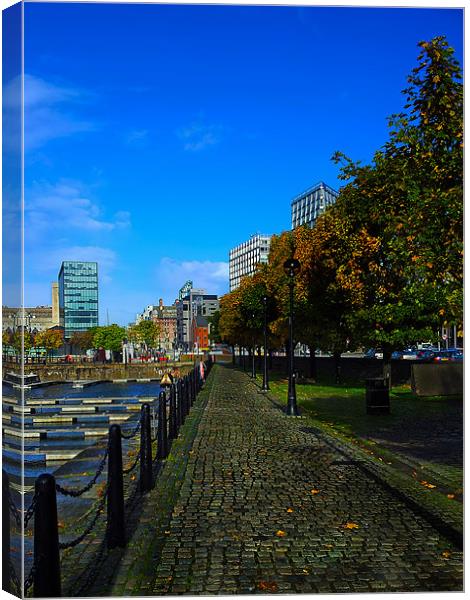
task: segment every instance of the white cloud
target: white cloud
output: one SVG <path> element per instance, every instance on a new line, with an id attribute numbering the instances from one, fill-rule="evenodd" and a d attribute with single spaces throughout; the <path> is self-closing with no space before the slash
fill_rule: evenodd
<path id="1" fill-rule="evenodd" d="M 207 293 L 212 294 L 222 295 L 228 291 L 229 266 L 227 262 L 205 261 L 198 261 L 194 260 L 184 261 L 177 260 L 167 257 L 161 259 L 156 271 L 156 286 L 158 293 L 164 298 L 166 302 L 172 302 L 177 297 L 179 289 L 187 280 L 192 280 L 195 288 L 201 288 L 205 289 Z"/>
<path id="2" fill-rule="evenodd" d="M 103 233 L 130 226 L 130 213 L 126 211 L 118 211 L 112 219 L 105 219 L 98 203 L 91 199 L 85 185 L 76 181 L 61 180 L 54 184 L 47 182 L 33 182 L 32 186 L 25 192 L 25 219 L 26 241 L 35 242 L 45 238 L 46 232 L 49 239 L 58 231 L 72 234 L 79 231 L 83 233 Z"/>
<path id="3" fill-rule="evenodd" d="M 59 271 L 60 266 L 63 261 L 75 261 L 98 262 L 99 276 L 100 280 L 106 283 L 111 281 L 111 272 L 116 264 L 117 258 L 116 252 L 108 248 L 97 246 L 76 245 L 74 246 L 64 245 L 66 246 L 57 247 L 42 255 L 41 261 L 35 265 L 36 270 L 40 272 L 53 271 Z"/>
<path id="4" fill-rule="evenodd" d="M 77 245 L 73 246 L 63 243 L 62 245 L 58 244 L 54 248 L 27 249 L 25 255 L 25 283 L 24 290 L 26 306 L 44 305 L 51 304 L 51 282 L 57 280 L 60 267 L 63 261 L 76 261 L 97 262 L 100 294 L 103 289 L 112 282 L 112 273 L 118 261 L 117 253 L 107 247 L 88 245 Z"/>
<path id="5" fill-rule="evenodd" d="M 188 151 L 199 151 L 210 146 L 217 144 L 221 141 L 222 127 L 217 125 L 210 125 L 199 122 L 193 122 L 189 127 L 180 128 L 177 132 L 178 137 L 184 142 L 184 149 Z"/>
<path id="6" fill-rule="evenodd" d="M 89 93 L 82 90 L 55 85 L 40 78 L 25 73 L 24 78 L 24 114 L 25 120 L 24 143 L 25 151 L 35 150 L 45 145 L 48 141 L 82 132 L 92 131 L 96 128 L 95 124 L 77 117 L 68 111 L 70 106 L 90 97 Z M 7 126 L 5 134 L 5 143 L 8 148 L 15 148 L 19 139 L 15 125 L 20 117 L 21 89 L 21 77 L 17 76 L 5 85 L 3 101 Z"/>

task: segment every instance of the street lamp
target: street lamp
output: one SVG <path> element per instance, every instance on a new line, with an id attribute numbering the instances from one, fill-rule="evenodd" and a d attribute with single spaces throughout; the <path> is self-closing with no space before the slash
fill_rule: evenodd
<path id="1" fill-rule="evenodd" d="M 253 332 L 252 343 L 252 370 L 251 377 L 256 380 L 256 376 L 255 355 L 255 337 Z M 254 312 L 251 314 L 252 320 L 252 328 L 255 321 L 256 315 Z"/>
<path id="2" fill-rule="evenodd" d="M 296 400 L 296 394 L 294 374 L 294 351 L 293 336 L 294 304 L 294 277 L 300 272 L 300 264 L 298 260 L 294 258 L 290 258 L 285 261 L 283 267 L 285 272 L 289 278 L 289 337 L 288 360 L 288 402 L 286 412 L 288 416 L 299 416 Z"/>
<path id="3" fill-rule="evenodd" d="M 264 309 L 264 345 L 263 378 L 263 382 L 262 386 L 261 391 L 266 392 L 270 389 L 269 386 L 268 379 L 267 356 L 268 349 L 267 348 L 267 310 L 268 298 L 265 294 L 262 298 Z"/>

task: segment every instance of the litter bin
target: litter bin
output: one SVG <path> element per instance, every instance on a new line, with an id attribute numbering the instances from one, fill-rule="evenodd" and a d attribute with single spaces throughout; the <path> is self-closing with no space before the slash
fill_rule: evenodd
<path id="1" fill-rule="evenodd" d="M 390 414 L 390 401 L 388 381 L 383 378 L 371 378 L 365 380 L 366 386 L 366 414 L 371 415 L 377 415 Z"/>

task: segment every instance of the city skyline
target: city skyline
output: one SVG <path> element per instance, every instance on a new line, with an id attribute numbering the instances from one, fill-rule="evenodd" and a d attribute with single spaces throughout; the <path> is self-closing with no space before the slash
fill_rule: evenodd
<path id="1" fill-rule="evenodd" d="M 229 290 L 228 251 L 257 231 L 277 233 L 290 228 L 292 198 L 320 180 L 339 190 L 338 169 L 330 160 L 335 150 L 342 150 L 354 160 L 368 162 L 387 139 L 387 117 L 402 110 L 407 76 L 415 65 L 419 40 L 445 35 L 462 63 L 462 11 L 450 8 L 374 8 L 57 4 L 25 3 L 25 26 L 28 32 L 25 59 L 25 305 L 48 305 L 50 282 L 62 261 L 97 261 L 100 266 L 100 322 L 129 323 L 140 309 L 162 297 L 170 305 L 186 279 L 218 296 Z M 7 92 L 18 83 L 13 79 L 7 83 Z"/>

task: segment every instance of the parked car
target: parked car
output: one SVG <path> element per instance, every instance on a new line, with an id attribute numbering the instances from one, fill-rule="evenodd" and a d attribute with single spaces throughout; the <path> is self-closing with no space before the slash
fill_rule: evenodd
<path id="1" fill-rule="evenodd" d="M 403 360 L 416 360 L 417 358 L 417 352 L 415 349 L 411 348 L 408 348 L 403 351 L 403 357 L 402 355 Z"/>
<path id="2" fill-rule="evenodd" d="M 432 362 L 434 358 L 439 351 L 439 350 L 435 348 L 431 348 L 429 349 L 423 349 L 418 351 L 417 354 L 417 359 L 424 362 Z"/>
<path id="3" fill-rule="evenodd" d="M 434 362 L 459 362 L 463 361 L 463 349 L 458 349 L 452 348 L 454 349 L 449 349 L 438 351 L 434 357 Z"/>
<path id="4" fill-rule="evenodd" d="M 391 356 L 392 359 L 395 360 L 399 360 L 403 358 L 403 351 L 394 351 Z"/>

